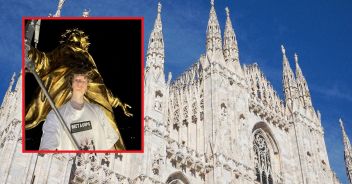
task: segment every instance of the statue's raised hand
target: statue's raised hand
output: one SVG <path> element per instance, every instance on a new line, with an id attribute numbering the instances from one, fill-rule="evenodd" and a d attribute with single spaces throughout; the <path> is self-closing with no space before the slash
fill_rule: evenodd
<path id="1" fill-rule="evenodd" d="M 131 109 L 131 106 L 126 103 L 125 103 L 121 105 L 122 110 L 123 108 L 124 114 L 128 117 L 132 117 L 133 115 L 134 114 L 130 113 L 128 109 Z"/>

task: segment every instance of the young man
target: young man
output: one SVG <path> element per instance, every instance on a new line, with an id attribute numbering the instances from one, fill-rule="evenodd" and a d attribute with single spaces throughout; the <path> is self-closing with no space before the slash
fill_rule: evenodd
<path id="1" fill-rule="evenodd" d="M 72 95 L 69 101 L 60 107 L 59 110 L 68 127 L 71 134 L 77 140 L 79 148 L 82 150 L 109 150 L 114 149 L 114 145 L 120 138 L 114 129 L 103 111 L 99 106 L 92 103 L 89 103 L 85 97 L 88 87 L 89 79 L 87 73 L 83 70 L 79 70 L 71 73 L 70 80 Z M 40 145 L 40 150 L 74 150 L 74 147 L 68 136 L 65 132 L 56 115 L 52 109 L 49 113 L 43 126 L 43 134 Z"/>
<path id="2" fill-rule="evenodd" d="M 42 52 L 33 47 L 28 52 L 26 57 L 32 60 L 35 66 L 36 71 L 52 98 L 57 107 L 61 107 L 66 102 L 70 100 L 71 96 L 71 89 L 66 87 L 70 81 L 66 78 L 71 75 L 73 70 L 84 68 L 89 71 L 89 75 L 92 81 L 86 93 L 85 98 L 90 102 L 99 105 L 103 111 L 110 123 L 110 124 L 118 135 L 120 137 L 115 145 L 115 150 L 124 150 L 126 149 L 115 120 L 113 108 L 120 107 L 128 118 L 133 115 L 129 112 L 130 106 L 122 101 L 111 92 L 105 85 L 93 58 L 88 51 L 89 45 L 90 45 L 88 37 L 82 30 L 76 29 L 67 29 L 61 36 L 60 45 L 49 53 Z M 48 99 L 44 97 L 43 91 L 38 90 L 32 98 L 30 103 L 26 105 L 25 124 L 26 131 L 27 130 L 34 128 L 46 119 L 51 108 Z"/>

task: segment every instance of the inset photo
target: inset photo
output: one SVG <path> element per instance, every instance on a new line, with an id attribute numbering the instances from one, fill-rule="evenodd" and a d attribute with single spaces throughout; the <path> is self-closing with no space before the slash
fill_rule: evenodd
<path id="1" fill-rule="evenodd" d="M 24 17 L 23 22 L 23 111 L 23 152 L 37 152 L 42 153 L 67 152 L 143 152 L 143 62 L 143 18 L 138 17 L 80 18 L 40 18 Z"/>

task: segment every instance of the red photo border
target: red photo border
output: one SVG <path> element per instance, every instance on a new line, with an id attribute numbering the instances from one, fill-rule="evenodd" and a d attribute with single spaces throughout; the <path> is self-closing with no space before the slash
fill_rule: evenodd
<path id="1" fill-rule="evenodd" d="M 25 15 L 22 19 L 22 153 L 38 153 L 42 154 L 49 153 L 144 153 L 144 17 L 27 17 Z M 26 142 L 25 139 L 25 80 L 25 46 L 24 42 L 25 36 L 25 20 L 33 20 L 31 19 L 52 20 L 140 20 L 141 22 L 141 71 L 140 69 L 141 75 L 141 150 L 98 150 L 94 151 L 72 150 L 26 150 L 25 147 Z"/>

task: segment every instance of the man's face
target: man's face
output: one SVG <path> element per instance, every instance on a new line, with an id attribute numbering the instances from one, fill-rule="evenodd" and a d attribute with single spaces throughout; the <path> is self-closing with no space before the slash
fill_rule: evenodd
<path id="1" fill-rule="evenodd" d="M 77 93 L 83 95 L 84 95 L 87 90 L 88 81 L 87 77 L 83 76 L 85 75 L 75 74 L 73 78 L 72 85 L 72 87 L 73 93 Z"/>

